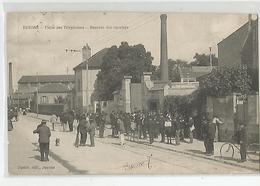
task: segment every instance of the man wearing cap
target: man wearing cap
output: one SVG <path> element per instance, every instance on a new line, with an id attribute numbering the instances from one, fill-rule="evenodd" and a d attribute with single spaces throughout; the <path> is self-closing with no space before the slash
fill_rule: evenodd
<path id="1" fill-rule="evenodd" d="M 39 140 L 38 140 L 40 148 L 41 160 L 42 161 L 49 161 L 48 157 L 49 153 L 49 143 L 51 134 L 50 129 L 46 124 L 47 121 L 46 120 L 42 120 L 40 125 L 38 125 L 36 130 L 33 131 L 33 133 L 38 133 L 39 135 Z"/>

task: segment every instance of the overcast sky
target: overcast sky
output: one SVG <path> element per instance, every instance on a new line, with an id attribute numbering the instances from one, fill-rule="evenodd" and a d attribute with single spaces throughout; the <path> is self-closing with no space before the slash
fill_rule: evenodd
<path id="1" fill-rule="evenodd" d="M 82 12 L 77 12 L 71 13 L 59 12 L 51 13 L 41 12 L 39 13 L 9 13 L 7 16 L 7 61 L 13 63 L 13 82 L 16 87 L 17 82 L 22 75 L 34 75 L 38 72 L 39 75 L 53 74 L 66 74 L 66 66 L 68 66 L 69 74 L 73 74 L 73 68 L 82 61 L 82 54 L 79 52 L 66 52 L 65 49 L 81 50 L 84 44 L 88 43 L 92 50 L 92 55 L 105 47 L 109 47 L 113 45 L 120 45 L 120 41 L 126 41 L 131 45 L 142 43 L 147 50 L 151 52 L 154 59 L 153 64 L 159 65 L 160 37 L 160 13 L 142 13 Z M 247 22 L 248 14 L 215 14 L 167 13 L 168 47 L 168 57 L 174 59 L 182 59 L 191 62 L 195 53 L 209 53 L 209 47 L 212 46 L 212 52 L 217 55 L 217 43 L 229 35 Z M 64 29 L 65 26 L 81 27 L 77 29 Z M 35 26 L 38 25 L 39 29 L 26 29 L 30 26 Z M 91 26 L 104 27 L 100 29 L 90 29 Z M 46 26 L 54 26 L 56 29 L 46 29 Z M 62 29 L 56 27 L 61 25 Z M 110 26 L 109 30 L 106 26 Z"/>

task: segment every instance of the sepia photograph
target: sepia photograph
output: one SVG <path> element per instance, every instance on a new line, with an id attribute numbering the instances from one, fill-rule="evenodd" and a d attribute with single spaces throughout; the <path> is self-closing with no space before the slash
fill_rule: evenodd
<path id="1" fill-rule="evenodd" d="M 107 175 L 205 175 L 260 174 L 259 121 L 259 92 L 258 15 L 253 13 L 217 13 L 143 12 L 111 11 L 17 12 L 6 12 L 5 34 L 7 77 L 7 109 L 8 171 L 8 176 Z"/>

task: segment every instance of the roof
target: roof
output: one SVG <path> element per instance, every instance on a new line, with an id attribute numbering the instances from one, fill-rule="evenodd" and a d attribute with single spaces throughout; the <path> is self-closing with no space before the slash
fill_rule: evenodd
<path id="1" fill-rule="evenodd" d="M 19 83 L 35 83 L 39 82 L 40 83 L 53 83 L 70 82 L 74 82 L 75 77 L 73 76 L 75 75 L 40 75 L 36 76 L 38 75 L 35 75 L 31 76 L 22 76 L 18 82 Z"/>
<path id="2" fill-rule="evenodd" d="M 180 69 L 180 74 L 181 78 L 197 78 L 201 76 L 203 76 L 210 73 L 211 71 L 211 67 L 209 66 L 194 66 L 190 67 L 185 67 Z M 213 68 L 215 68 L 214 66 Z"/>
<path id="3" fill-rule="evenodd" d="M 56 83 L 58 84 L 48 84 L 39 88 L 38 92 L 41 93 L 64 93 L 69 92 L 69 88 L 66 86 L 62 84 Z"/>
<path id="4" fill-rule="evenodd" d="M 211 66 L 192 66 L 192 71 L 195 72 L 204 72 L 208 73 L 211 72 Z"/>
<path id="5" fill-rule="evenodd" d="M 105 48 L 99 51 L 98 52 L 88 59 L 88 69 L 100 69 L 101 66 L 103 62 L 103 57 L 105 56 L 109 49 L 107 48 Z M 81 63 L 72 69 L 76 70 L 81 69 L 86 69 L 85 63 L 87 62 L 85 60 L 84 62 Z"/>
<path id="6" fill-rule="evenodd" d="M 219 42 L 218 45 L 230 37 L 231 37 L 236 34 L 245 27 L 249 27 L 249 22 L 247 21 L 246 23 L 233 32 L 228 36 Z M 255 27 L 257 25 L 258 19 L 254 20 L 252 20 L 252 27 Z"/>
<path id="7" fill-rule="evenodd" d="M 154 82 L 154 86 L 150 89 L 152 91 L 163 90 L 167 83 L 163 82 Z"/>
<path id="8" fill-rule="evenodd" d="M 31 97 L 31 95 L 30 94 L 16 93 L 18 92 L 14 93 L 12 96 L 12 99 L 18 99 L 22 100 L 23 99 L 27 99 Z"/>

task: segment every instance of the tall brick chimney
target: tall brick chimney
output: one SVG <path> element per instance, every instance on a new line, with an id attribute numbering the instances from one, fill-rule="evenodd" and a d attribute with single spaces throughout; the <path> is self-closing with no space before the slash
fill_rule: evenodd
<path id="1" fill-rule="evenodd" d="M 9 89 L 8 95 L 11 96 L 12 96 L 13 92 L 13 88 L 12 75 L 12 64 L 10 61 L 9 65 L 8 69 L 9 67 L 9 75 L 8 73 L 9 79 L 8 80 L 9 84 L 8 85 L 10 86 L 8 87 Z"/>
<path id="2" fill-rule="evenodd" d="M 160 17 L 161 19 L 161 40 L 160 61 L 161 77 L 161 81 L 168 82 L 168 60 L 167 43 L 167 16 L 166 14 L 162 14 Z"/>

